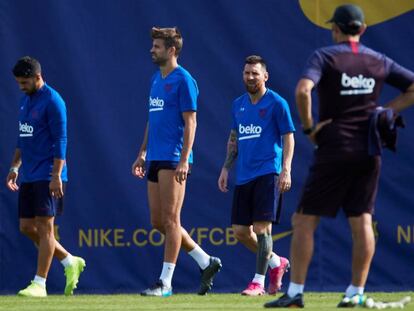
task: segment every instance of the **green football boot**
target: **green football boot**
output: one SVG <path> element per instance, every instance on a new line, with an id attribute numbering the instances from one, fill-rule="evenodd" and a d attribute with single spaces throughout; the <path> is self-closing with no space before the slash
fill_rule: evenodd
<path id="1" fill-rule="evenodd" d="M 27 287 L 26 288 L 19 291 L 17 295 L 19 296 L 26 297 L 47 297 L 47 295 L 46 288 L 39 284 L 34 282 L 35 281 L 31 281 L 31 284 Z"/>
<path id="2" fill-rule="evenodd" d="M 66 296 L 73 295 L 73 291 L 77 288 L 77 283 L 78 285 L 80 275 L 83 271 L 86 266 L 85 260 L 83 258 L 79 257 L 73 256 L 73 263 L 69 266 L 65 268 L 66 284 L 65 288 L 64 293 Z"/>

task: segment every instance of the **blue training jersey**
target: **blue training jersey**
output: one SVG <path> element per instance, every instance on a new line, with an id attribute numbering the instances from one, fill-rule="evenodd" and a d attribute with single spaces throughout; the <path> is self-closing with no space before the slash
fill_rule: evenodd
<path id="1" fill-rule="evenodd" d="M 181 156 L 181 152 L 183 145 L 183 137 L 185 124 L 182 115 L 183 112 L 197 110 L 197 99 L 199 92 L 196 82 L 188 72 L 179 65 L 167 77 L 162 78 L 160 70 L 153 75 L 149 100 L 149 121 L 147 155 L 147 161 L 179 161 Z M 189 163 L 193 163 L 193 156 L 191 151 L 189 158 Z"/>
<path id="2" fill-rule="evenodd" d="M 282 163 L 282 136 L 295 130 L 290 113 L 289 107 L 285 99 L 272 90 L 268 89 L 258 103 L 252 104 L 249 96 L 247 93 L 236 99 L 233 104 L 233 129 L 237 132 L 238 142 L 238 151 L 236 167 L 236 185 L 244 184 L 259 176 L 272 173 L 280 174 Z"/>
<path id="3" fill-rule="evenodd" d="M 22 163 L 20 173 L 21 171 L 21 182 L 31 182 L 45 180 L 51 180 L 51 176 L 54 158 L 66 160 L 67 136 L 67 121 L 65 104 L 59 93 L 45 83 L 43 87 L 33 94 L 24 96 L 21 101 L 21 105 L 19 113 L 19 134 L 17 146 L 21 151 Z M 67 181 L 67 169 L 65 161 L 61 177 L 62 181 Z"/>

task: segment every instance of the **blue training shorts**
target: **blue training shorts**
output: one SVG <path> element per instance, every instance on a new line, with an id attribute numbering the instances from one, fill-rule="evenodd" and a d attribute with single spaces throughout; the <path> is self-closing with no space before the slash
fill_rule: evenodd
<path id="1" fill-rule="evenodd" d="M 231 222 L 236 225 L 250 226 L 255 222 L 263 221 L 274 222 L 276 219 L 276 211 L 278 192 L 276 186 L 277 174 L 271 173 L 256 178 L 248 183 L 241 185 L 236 185 L 234 192 L 233 198 Z"/>
<path id="2" fill-rule="evenodd" d="M 18 196 L 18 212 L 19 218 L 33 218 L 37 216 L 58 216 L 62 214 L 63 210 L 63 199 L 57 199 L 52 197 L 49 192 L 49 185 L 50 181 L 37 181 L 35 182 L 21 183 Z M 63 189 L 65 193 L 66 183 L 63 183 Z"/>

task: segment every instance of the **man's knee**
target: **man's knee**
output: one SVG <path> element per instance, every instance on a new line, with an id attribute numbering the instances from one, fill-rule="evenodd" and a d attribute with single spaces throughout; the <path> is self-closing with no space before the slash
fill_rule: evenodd
<path id="1" fill-rule="evenodd" d="M 319 217 L 317 216 L 294 213 L 292 217 L 292 226 L 294 233 L 309 234 L 313 234 L 317 227 L 319 223 Z"/>
<path id="2" fill-rule="evenodd" d="M 264 222 L 254 222 L 253 225 L 253 231 L 256 235 L 267 234 L 271 234 L 272 227 L 271 222 L 266 222 L 262 221 Z"/>
<path id="3" fill-rule="evenodd" d="M 369 236 L 373 235 L 372 219 L 372 215 L 367 213 L 365 213 L 357 217 L 349 217 L 348 219 L 351 229 L 352 235 L 355 237 L 365 236 Z"/>
<path id="4" fill-rule="evenodd" d="M 252 232 L 250 230 L 245 228 L 241 228 L 237 226 L 238 227 L 233 227 L 234 234 L 237 240 L 241 242 L 249 240 L 251 237 Z"/>
<path id="5" fill-rule="evenodd" d="M 176 230 L 180 229 L 181 231 L 181 226 L 179 217 L 177 215 L 173 215 L 167 214 L 169 215 L 165 215 L 162 220 L 162 226 L 165 231 Z"/>
<path id="6" fill-rule="evenodd" d="M 163 224 L 160 220 L 156 219 L 151 219 L 151 224 L 153 228 L 161 232 L 161 233 L 165 233 L 165 230 Z"/>
<path id="7" fill-rule="evenodd" d="M 37 237 L 37 233 L 38 234 L 36 226 L 33 224 L 22 224 L 22 222 L 19 226 L 19 229 L 21 233 L 31 238 Z"/>
<path id="8" fill-rule="evenodd" d="M 46 237 L 54 237 L 54 230 L 53 221 L 51 221 L 46 219 L 36 220 L 36 226 L 39 238 Z"/>

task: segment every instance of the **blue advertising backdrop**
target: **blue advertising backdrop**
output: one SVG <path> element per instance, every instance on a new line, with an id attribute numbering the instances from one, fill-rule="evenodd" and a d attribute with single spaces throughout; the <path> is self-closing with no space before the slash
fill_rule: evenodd
<path id="1" fill-rule="evenodd" d="M 304 14 L 298 1 L 286 0 L 228 0 L 173 0 L 87 0 L 2 0 L 0 4 L 0 177 L 5 180 L 16 143 L 18 104 L 21 94 L 10 71 L 18 58 L 29 54 L 41 61 L 46 82 L 60 92 L 67 103 L 69 143 L 68 150 L 69 182 L 67 190 L 64 215 L 57 220 L 56 232 L 60 241 L 69 251 L 86 259 L 87 267 L 79 285 L 79 293 L 137 292 L 153 282 L 160 272 L 162 263 L 162 236 L 150 227 L 145 182 L 135 179 L 130 172 L 142 138 L 147 117 L 149 81 L 156 68 L 151 62 L 149 51 L 151 44 L 149 33 L 151 26 L 179 26 L 184 38 L 184 47 L 179 61 L 197 80 L 200 90 L 197 133 L 194 149 L 195 161 L 183 210 L 183 224 L 206 251 L 222 259 L 224 266 L 214 284 L 217 292 L 236 292 L 242 290 L 254 273 L 255 256 L 235 241 L 230 225 L 231 194 L 221 194 L 216 185 L 225 154 L 226 142 L 230 128 L 231 101 L 244 92 L 241 73 L 245 56 L 256 53 L 267 59 L 270 75 L 269 86 L 288 100 L 296 127 L 300 129 L 294 98 L 294 88 L 307 58 L 314 49 L 331 43 L 331 32 L 312 23 Z M 408 127 L 400 133 L 397 154 L 386 151 L 375 215 L 375 228 L 377 249 L 367 286 L 367 290 L 414 290 L 414 275 L 412 268 L 414 245 L 414 195 L 412 181 L 414 175 L 412 134 L 414 123 L 414 108 L 403 113 Z M 25 286 L 35 273 L 36 251 L 31 242 L 18 232 L 17 195 L 8 191 L 3 183 L 0 188 L 0 293 L 14 293 Z M 342 214 L 332 221 L 322 221 L 316 235 L 316 247 L 307 282 L 308 290 L 343 290 L 350 280 L 351 240 L 346 218 Z M 365 44 L 383 52 L 408 68 L 414 69 L 414 12 L 409 10 L 393 18 L 369 27 L 363 38 Z M 290 218 L 295 209 L 311 158 L 312 147 L 299 130 L 296 136 L 296 147 L 293 168 L 293 189 L 286 195 L 281 224 L 273 228 L 275 251 L 288 257 L 291 231 Z M 172 285 L 177 292 L 194 292 L 198 286 L 199 269 L 188 255 L 181 253 Z M 63 268 L 54 260 L 48 280 L 48 292 L 61 293 L 64 287 Z M 386 88 L 379 104 L 397 94 L 392 88 Z"/>

